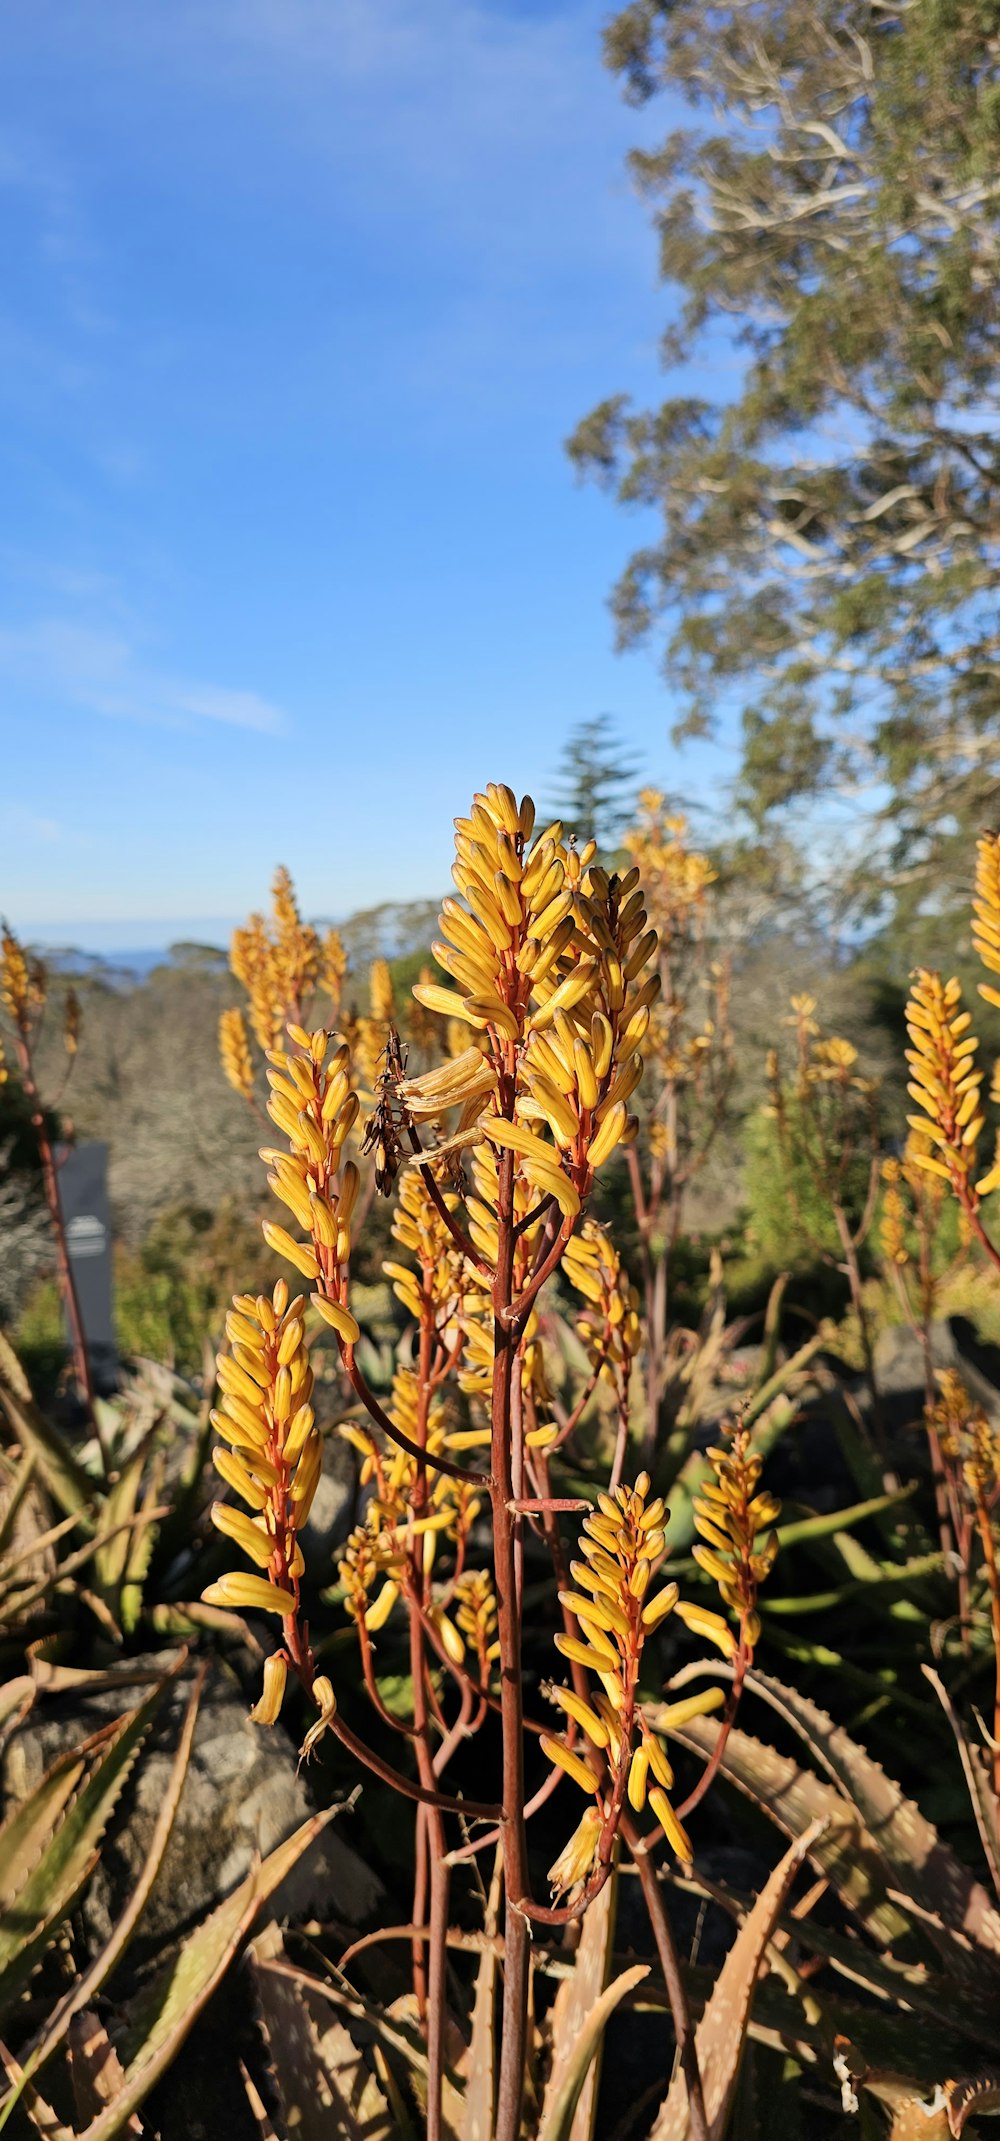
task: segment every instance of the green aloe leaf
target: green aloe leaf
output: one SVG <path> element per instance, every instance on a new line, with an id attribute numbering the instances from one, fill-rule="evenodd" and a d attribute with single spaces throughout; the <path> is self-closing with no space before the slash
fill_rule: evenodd
<path id="1" fill-rule="evenodd" d="M 59 1508 L 66 1514 L 78 1517 L 84 1530 L 93 1528 L 93 1506 L 96 1494 L 95 1483 L 82 1468 L 59 1433 L 49 1425 L 29 1395 L 18 1394 L 8 1381 L 0 1374 L 0 1400 L 22 1449 L 33 1457 L 39 1474 Z"/>
<path id="2" fill-rule="evenodd" d="M 27 2053 L 22 2055 L 23 2080 L 30 2082 L 66 2035 L 74 2017 L 92 2001 L 120 1959 L 146 1905 L 160 1867 L 173 1826 L 189 1764 L 199 1705 L 207 1670 L 202 1667 L 191 1692 L 165 1794 L 138 1883 L 103 1948 L 62 1999 Z M 7 2125 L 20 2091 L 20 2084 L 0 2109 L 0 2132 Z"/>
<path id="3" fill-rule="evenodd" d="M 612 1874 L 585 1914 L 572 1972 L 561 1982 L 553 2004 L 550 2025 L 552 2052 L 551 2070 L 543 2104 L 543 2125 L 558 2102 L 563 2086 L 573 2067 L 577 2047 L 589 2017 L 608 1984 L 617 1910 L 617 1874 Z M 568 2133 L 568 2141 L 592 2141 L 597 2106 L 603 2038 L 602 2034 L 583 2080 Z"/>
<path id="4" fill-rule="evenodd" d="M 122 2087 L 110 2107 L 87 2127 L 81 2141 L 113 2141 L 176 2056 L 191 2027 L 220 1982 L 263 1905 L 339 1809 L 335 1807 L 312 1817 L 263 1861 L 187 1940 L 132 2004 L 124 2036 L 116 2045 L 125 2070 Z"/>
<path id="5" fill-rule="evenodd" d="M 753 1993 L 764 1955 L 797 1871 L 823 1833 L 823 1822 L 812 1823 L 787 1851 L 741 1925 L 694 2035 L 711 2141 L 723 2141 L 746 2039 Z M 690 2133 L 689 2099 L 684 2073 L 679 2067 L 651 2131 L 649 2141 L 687 2141 Z"/>
<path id="6" fill-rule="evenodd" d="M 539 2141 L 570 2141 L 577 2107 L 593 2061 L 598 2053 L 609 2018 L 623 1998 L 648 1976 L 648 1966 L 640 1965 L 625 1971 L 608 1986 L 592 2008 L 578 2036 L 557 2094 L 548 2109 L 539 2132 Z"/>
<path id="7" fill-rule="evenodd" d="M 492 2141 L 496 2082 L 496 2037 L 495 2014 L 498 1961 L 496 1949 L 502 1888 L 502 1847 L 497 1847 L 484 1924 L 485 1943 L 476 1979 L 469 2050 L 463 2064 L 467 2078 L 464 2096 L 463 2141 Z"/>
<path id="8" fill-rule="evenodd" d="M 795 1730 L 816 1759 L 857 1808 L 862 1820 L 878 1839 L 878 1848 L 892 1872 L 894 1885 L 930 1916 L 939 1915 L 944 1925 L 972 1940 L 990 1955 L 1000 1958 L 1000 1914 L 985 1891 L 941 1838 L 934 1827 L 862 1747 L 806 1696 L 755 1670 L 746 1683 Z"/>
<path id="9" fill-rule="evenodd" d="M 0 2008 L 6 2008 L 24 1985 L 39 1954 L 72 1908 L 93 1867 L 103 1833 L 167 1685 L 165 1678 L 142 1704 L 120 1723 L 72 1798 L 63 1797 L 59 1817 L 0 1924 Z M 52 1807 L 65 1781 L 63 1777 L 54 1792 L 47 1778 L 38 1788 L 38 1794 L 48 1793 L 46 1805 Z M 66 1771 L 72 1772 L 72 1757 Z"/>
<path id="10" fill-rule="evenodd" d="M 889 1948 L 914 1933 L 915 1924 L 888 1894 L 887 1870 L 875 1840 L 857 1811 L 834 1786 L 741 1730 L 732 1729 L 720 1765 L 720 1772 L 743 1791 L 789 1836 L 797 1841 L 819 1819 L 826 1826 L 811 1850 L 812 1860 L 860 1920 L 881 1947 Z M 712 1754 L 720 1728 L 712 1719 L 694 1719 L 672 1730 L 670 1736 L 707 1758 Z"/>

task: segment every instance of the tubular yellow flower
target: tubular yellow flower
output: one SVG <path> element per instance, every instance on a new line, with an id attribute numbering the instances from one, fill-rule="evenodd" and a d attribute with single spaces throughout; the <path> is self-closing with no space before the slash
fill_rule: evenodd
<path id="1" fill-rule="evenodd" d="M 602 1825 L 601 1817 L 596 1807 L 587 1807 L 579 1824 L 549 1871 L 548 1878 L 555 1897 L 567 1896 L 572 1900 L 582 1891 L 595 1866 Z"/>
<path id="2" fill-rule="evenodd" d="M 595 1778 L 585 1762 L 563 1743 L 543 1733 L 539 1742 L 541 1749 L 553 1763 L 562 1769 L 588 1794 L 595 1790 Z"/>
<path id="3" fill-rule="evenodd" d="M 276 1652 L 265 1661 L 263 1694 L 251 1710 L 250 1715 L 253 1721 L 270 1726 L 277 1722 L 282 1707 L 287 1677 L 287 1662 Z"/>

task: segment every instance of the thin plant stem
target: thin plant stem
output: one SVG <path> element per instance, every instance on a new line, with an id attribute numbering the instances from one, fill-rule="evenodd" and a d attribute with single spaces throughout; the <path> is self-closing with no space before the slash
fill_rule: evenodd
<path id="1" fill-rule="evenodd" d="M 693 2023 L 661 1886 L 655 1866 L 640 1832 L 629 1816 L 624 1815 L 621 1826 L 640 1880 L 671 2010 L 679 2060 L 687 2089 L 691 2141 L 711 2141 Z"/>
<path id="2" fill-rule="evenodd" d="M 493 1287 L 495 1346 L 491 1401 L 491 1495 L 497 1598 L 503 1752 L 502 1824 L 505 1900 L 503 2022 L 495 2141 L 518 2141 L 526 2056 L 529 1956 L 529 1927 L 522 1905 L 529 1892 L 524 1810 L 525 1792 L 521 1676 L 521 1634 L 517 1579 L 519 1539 L 523 1519 L 509 1506 L 515 1500 L 511 1443 L 511 1393 L 518 1337 L 511 1320 L 514 1266 L 514 1155 L 505 1149 L 498 1159 L 498 1255 Z"/>
<path id="3" fill-rule="evenodd" d="M 1000 1577 L 998 1573 L 996 1549 L 990 1512 L 981 1494 L 976 1494 L 976 1520 L 979 1531 L 991 1600 L 991 1623 L 995 1660 L 995 1674 L 992 1775 L 994 1793 L 1000 1798 Z"/>
<path id="4" fill-rule="evenodd" d="M 44 1111 L 34 1074 L 32 1054 L 27 1036 L 18 1024 L 15 1029 L 17 1054 L 23 1086 L 29 1105 L 42 1170 L 43 1188 L 52 1226 L 60 1284 L 70 1330 L 74 1374 L 87 1409 L 97 1429 L 94 1401 L 95 1395 L 92 1373 L 59 1196 L 56 1164 L 45 1121 Z M 107 1456 L 101 1441 L 101 1452 L 107 1473 Z"/>

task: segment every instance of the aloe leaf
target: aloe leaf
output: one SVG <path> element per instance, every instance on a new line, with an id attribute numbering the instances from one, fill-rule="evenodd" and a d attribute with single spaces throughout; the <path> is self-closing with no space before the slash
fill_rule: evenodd
<path id="1" fill-rule="evenodd" d="M 120 1598 L 120 1612 L 123 1629 L 127 1635 L 133 1633 L 140 1617 L 143 1599 L 143 1591 L 159 1529 L 153 1513 L 160 1499 L 165 1469 L 165 1457 L 161 1451 L 154 1462 L 140 1507 L 140 1524 L 134 1533 L 128 1548 Z"/>
<path id="2" fill-rule="evenodd" d="M 76 1515 L 71 1515 L 62 1519 L 54 1525 L 28 1539 L 16 1550 L 12 1549 L 6 1554 L 0 1567 L 0 1587 L 6 1592 L 13 1588 L 13 1580 L 18 1570 L 51 1547 L 58 1543 L 77 1523 Z M 48 1575 L 48 1583 L 54 1582 L 60 1572 L 53 1559 L 53 1565 Z"/>
<path id="3" fill-rule="evenodd" d="M 6 1744 L 6 1740 L 24 1721 L 33 1705 L 36 1692 L 35 1685 L 30 1675 L 19 1674 L 0 1686 L 0 1747 Z"/>
<path id="4" fill-rule="evenodd" d="M 24 2109 L 36 2133 L 44 2137 L 44 2141 L 77 2141 L 73 2131 L 61 2122 L 52 2108 L 29 2084 L 24 2090 Z M 18 2062 L 8 2048 L 0 2042 L 0 2059 L 9 2082 L 19 2088 L 23 2085 L 24 2078 Z"/>
<path id="5" fill-rule="evenodd" d="M 826 1817 L 826 1830 L 811 1850 L 812 1861 L 882 1949 L 897 1949 L 906 1938 L 912 1956 L 927 1952 L 927 1941 L 942 1955 L 951 1978 L 960 1983 L 964 2030 L 978 2043 L 991 2043 L 996 2030 L 997 1988 L 988 1953 L 955 1936 L 937 1912 L 926 1910 L 895 1886 L 893 1875 L 881 1851 L 882 1830 L 868 1830 L 855 1806 L 830 1784 L 737 1729 L 731 1732 L 719 1769 L 788 1834 L 800 1837 L 811 1820 Z M 697 1719 L 673 1731 L 672 1736 L 709 1759 L 720 1729 L 712 1720 Z"/>
<path id="6" fill-rule="evenodd" d="M 257 2008 L 269 2054 L 271 2075 L 286 2133 L 295 2132 L 296 2141 L 321 2141 L 333 2131 L 341 2141 L 368 2141 L 357 2110 L 369 2079 L 363 2056 L 337 2019 L 321 2022 L 309 1997 L 308 1978 L 285 1965 L 284 1943 L 278 1927 L 268 1923 L 254 1941 L 250 1949 Z"/>
<path id="7" fill-rule="evenodd" d="M 760 1383 L 765 1386 L 775 1372 L 777 1365 L 777 1356 L 781 1327 L 781 1313 L 784 1297 L 791 1275 L 789 1271 L 782 1271 L 774 1280 L 768 1297 L 764 1320 Z"/>
<path id="8" fill-rule="evenodd" d="M 465 2091 L 463 2129 L 465 2141 L 493 2141 L 496 2076 L 496 2035 L 495 2010 L 498 1963 L 496 1949 L 502 1881 L 502 1849 L 498 1845 L 485 1914 L 485 1943 L 476 1979 L 469 2050 L 463 2064 L 467 2079 Z"/>
<path id="9" fill-rule="evenodd" d="M 797 1871 L 822 1834 L 823 1822 L 815 1822 L 793 1843 L 771 1875 L 742 1924 L 694 2034 L 711 2141 L 721 2141 L 727 2125 L 746 2037 L 754 1990 L 764 1955 Z M 677 2069 L 648 2141 L 687 2141 L 690 2132 L 688 2092 L 683 2070 Z"/>
<path id="10" fill-rule="evenodd" d="M 971 2116 L 1000 2110 L 1000 2075 L 994 2073 L 980 2078 L 966 2078 L 946 2084 L 946 2093 L 948 2100 L 948 2123 L 950 2135 L 961 2137 Z"/>
<path id="11" fill-rule="evenodd" d="M 878 1839 L 878 1847 L 893 1874 L 895 1884 L 926 1913 L 940 1916 L 945 1926 L 962 1933 L 996 1957 L 1000 1957 L 1000 1915 L 983 1887 L 975 1880 L 929 1822 L 861 1746 L 804 1695 L 755 1670 L 746 1682 L 793 1728 L 858 1809 L 862 1820 Z"/>
<path id="12" fill-rule="evenodd" d="M 78 2013 L 94 1998 L 121 1957 L 145 1907 L 160 1868 L 178 1808 L 189 1763 L 200 1701 L 208 1668 L 201 1667 L 189 1699 L 167 1786 L 138 1883 L 105 1945 L 61 2001 L 24 2059 L 24 2076 L 30 2080 L 52 2054 Z M 15 2092 L 0 2108 L 0 2132 L 6 2126 L 19 2092 Z"/>
<path id="13" fill-rule="evenodd" d="M 720 1765 L 720 1772 L 743 1791 L 789 1836 L 797 1841 L 819 1819 L 827 1824 L 810 1852 L 814 1863 L 882 1948 L 889 1947 L 914 1932 L 914 1923 L 887 1893 L 887 1871 L 874 1838 L 855 1809 L 835 1787 L 736 1727 L 730 1733 Z M 671 1728 L 670 1735 L 707 1759 L 713 1752 L 720 1728 L 712 1719 L 694 1719 L 679 1728 Z"/>
<path id="14" fill-rule="evenodd" d="M 148 1494 L 143 1498 L 147 1519 L 145 1525 L 136 1514 L 149 1451 L 160 1425 L 157 1418 L 145 1432 L 123 1465 L 118 1477 L 104 1501 L 101 1520 L 101 1532 L 105 1534 L 95 1559 L 95 1574 L 100 1592 L 110 1602 L 115 1599 L 137 1539 L 141 1539 L 148 1530 L 148 1513 L 153 1505 Z"/>
<path id="15" fill-rule="evenodd" d="M 758 1388 L 741 1415 L 742 1425 L 752 1426 L 772 1404 L 774 1399 L 786 1391 L 790 1382 L 805 1371 L 826 1342 L 824 1334 L 818 1331 L 782 1363 Z"/>
<path id="16" fill-rule="evenodd" d="M 982 1751 L 971 1744 L 939 1675 L 925 1664 L 922 1671 L 938 1696 L 955 1736 L 984 1852 L 997 1893 L 1000 1898 L 1000 1811 Z"/>
<path id="17" fill-rule="evenodd" d="M 851 1579 L 823 1593 L 763 1599 L 761 1609 L 766 1613 L 783 1617 L 799 1617 L 812 1613 L 831 1610 L 874 1589 L 891 1591 L 897 1587 L 907 1591 L 921 1579 L 940 1570 L 942 1559 L 941 1553 L 936 1551 L 901 1565 L 883 1566 L 866 1555 L 863 1559 L 842 1554 L 845 1561 L 853 1559 L 855 1572 Z M 926 1617 L 908 1600 L 897 1602 L 911 1608 L 906 1617 L 923 1621 Z"/>
<path id="18" fill-rule="evenodd" d="M 89 1870 L 107 1823 L 167 1685 L 166 1677 L 142 1704 L 121 1722 L 108 1746 L 71 1801 L 64 1806 L 61 1818 L 19 1891 L 14 1905 L 0 1925 L 0 2005 L 6 2006 L 23 1985 L 39 1952 L 78 1897 L 85 1869 Z"/>
<path id="19" fill-rule="evenodd" d="M 5 1459 L 3 1469 L 13 1481 L 6 1504 L 0 1517 L 0 1555 L 3 1555 L 13 1534 L 17 1516 L 34 1477 L 36 1459 L 30 1450 L 24 1454 L 19 1463 L 15 1464 Z"/>
<path id="20" fill-rule="evenodd" d="M 65 1514 L 78 1516 L 84 1529 L 92 1528 L 96 1485 L 78 1462 L 58 1432 L 50 1427 L 31 1398 L 17 1395 L 6 1380 L 0 1377 L 0 1400 L 22 1449 L 34 1458 L 39 1473 L 57 1505 Z"/>
<path id="21" fill-rule="evenodd" d="M 552 2052 L 551 2070 L 543 2101 L 543 2122 L 551 2114 L 573 2065 L 577 2046 L 589 2016 L 607 1986 L 617 1911 L 617 1873 L 611 1875 L 585 1914 L 573 1968 L 560 1985 L 554 2001 L 550 2021 Z M 592 2141 L 597 2106 L 603 2038 L 602 2034 L 581 2086 L 571 2124 L 567 2129 L 568 2141 Z"/>
<path id="22" fill-rule="evenodd" d="M 8 1907 L 37 1861 L 61 1814 L 80 1782 L 86 1768 L 86 1758 L 78 1749 L 71 1749 L 60 1756 L 26 1800 L 12 1812 L 0 1829 L 0 1907 Z"/>
<path id="23" fill-rule="evenodd" d="M 640 1965 L 625 1971 L 608 1986 L 593 2006 L 578 2037 L 558 2091 L 545 2114 L 537 2141 L 570 2141 L 578 2103 L 592 2063 L 599 2049 L 610 2017 L 623 1998 L 648 1975 L 648 1966 Z"/>
<path id="24" fill-rule="evenodd" d="M 176 2056 L 193 2023 L 220 1982 L 262 1906 L 339 1809 L 334 1807 L 310 1818 L 257 1868 L 195 1931 L 133 2003 L 123 2041 L 117 2046 L 125 2071 L 122 2087 L 110 2107 L 87 2127 L 81 2141 L 109 2141 L 127 2129 L 127 2123 Z"/>
<path id="25" fill-rule="evenodd" d="M 94 2012 L 81 2010 L 73 2017 L 69 2032 L 68 2056 L 77 2117 L 81 2124 L 98 2116 L 118 2094 L 124 2078 L 119 2060 L 102 2021 Z M 123 2132 L 141 2141 L 142 2127 L 134 2114 L 126 2123 Z"/>
<path id="26" fill-rule="evenodd" d="M 254 2082 L 245 2065 L 241 2061 L 240 2070 L 251 2115 L 256 2125 L 259 2141 L 279 2141 L 279 2137 Z"/>
<path id="27" fill-rule="evenodd" d="M 909 1500 L 916 1493 L 919 1482 L 914 1481 L 893 1492 L 880 1494 L 844 1509 L 790 1521 L 777 1527 L 778 1544 L 783 1547 L 818 1540 L 848 1529 L 854 1525 L 876 1516 Z"/>

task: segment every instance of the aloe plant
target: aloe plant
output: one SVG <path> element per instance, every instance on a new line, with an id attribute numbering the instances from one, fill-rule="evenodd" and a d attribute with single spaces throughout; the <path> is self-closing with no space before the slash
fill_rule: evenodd
<path id="1" fill-rule="evenodd" d="M 804 1759 L 779 1754 L 766 1741 L 734 1728 L 718 1758 L 720 1771 L 805 1853 L 841 1908 L 836 1924 L 786 1921 L 786 1928 L 822 1967 L 803 1976 L 787 1972 L 782 2026 L 787 2040 L 839 2081 L 846 2103 L 867 2094 L 888 2107 L 897 2141 L 910 2133 L 959 2135 L 974 2115 L 1000 2107 L 1000 1907 L 926 1817 L 860 1745 L 807 1697 L 769 1676 L 753 1671 L 745 1684 L 801 1741 Z M 977 1808 L 995 1884 L 998 1864 L 995 1824 L 981 1755 L 969 1741 L 948 1704 Z M 717 1756 L 719 1726 L 701 1717 L 679 1726 L 671 1736 L 707 1760 Z"/>
<path id="2" fill-rule="evenodd" d="M 198 1674 L 190 1693 L 156 1827 L 135 1888 L 102 1948 L 51 2006 L 40 2025 L 24 2028 L 22 2000 L 29 1977 L 62 1935 L 96 1868 L 108 1824 L 170 1684 L 187 1661 L 185 1654 L 135 1709 L 59 1757 L 34 1789 L 0 1827 L 0 2020 L 6 2087 L 0 2090 L 0 2134 L 19 2110 L 50 2141 L 109 2141 L 122 2132 L 136 2133 L 135 2113 L 173 2059 L 244 1941 L 265 1903 L 338 1809 L 332 1808 L 307 1820 L 239 1885 L 160 1965 L 138 1994 L 114 2000 L 115 1973 L 139 1922 L 159 1872 L 178 1808 L 194 1740 L 204 1669 Z M 82 2123 L 70 2128 L 48 2104 L 46 2068 L 69 2055 Z M 91 2100 L 79 2084 L 88 2064 L 82 2053 L 100 2043 L 104 2097 Z M 109 2039 L 92 2005 L 105 1986 L 111 1989 L 114 2019 Z"/>

